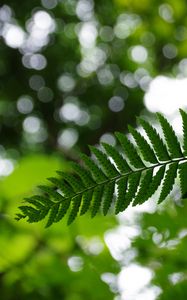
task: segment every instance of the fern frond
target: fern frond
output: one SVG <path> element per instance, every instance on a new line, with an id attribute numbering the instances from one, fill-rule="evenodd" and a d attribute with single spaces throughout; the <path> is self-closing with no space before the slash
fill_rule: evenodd
<path id="1" fill-rule="evenodd" d="M 113 197 L 115 186 L 115 182 L 113 181 L 114 182 L 110 182 L 106 184 L 104 188 L 103 199 L 103 214 L 105 215 L 107 214 L 110 207 L 112 203 L 111 199 L 113 199 Z"/>
<path id="2" fill-rule="evenodd" d="M 59 222 L 66 214 L 68 210 L 71 203 L 70 199 L 67 199 L 62 202 L 60 204 L 58 212 L 57 211 L 55 222 Z"/>
<path id="3" fill-rule="evenodd" d="M 119 132 L 116 132 L 115 134 L 121 145 L 127 158 L 132 166 L 137 169 L 140 169 L 144 167 L 144 165 L 141 159 L 137 153 L 137 152 L 133 145 L 128 139 L 125 135 Z"/>
<path id="4" fill-rule="evenodd" d="M 79 190 L 84 190 L 84 185 L 82 181 L 78 178 L 77 179 L 74 175 L 65 173 L 60 171 L 57 171 L 57 172 L 60 176 L 63 179 L 61 180 L 65 180 L 73 190 L 75 193 L 81 191 Z"/>
<path id="5" fill-rule="evenodd" d="M 73 170 L 77 175 L 78 176 L 79 176 L 83 183 L 86 187 L 89 187 L 94 185 L 94 182 L 92 178 L 90 173 L 78 164 L 74 162 L 71 162 L 71 165 Z"/>
<path id="6" fill-rule="evenodd" d="M 46 227 L 58 222 L 67 215 L 70 210 L 67 223 L 70 224 L 79 216 L 83 215 L 90 210 L 93 218 L 101 209 L 105 216 L 114 202 L 115 214 L 123 211 L 132 203 L 133 206 L 144 203 L 161 187 L 160 196 L 158 202 L 162 202 L 170 193 L 174 185 L 177 174 L 179 170 L 180 187 L 183 197 L 187 197 L 187 187 L 186 183 L 187 173 L 187 157 L 185 157 L 187 150 L 187 114 L 182 110 L 180 111 L 183 122 L 183 142 L 184 156 L 182 153 L 180 144 L 173 129 L 168 122 L 162 115 L 158 114 L 158 117 L 164 136 L 162 140 L 155 128 L 143 119 L 139 119 L 139 123 L 144 130 L 150 142 L 150 145 L 140 132 L 129 126 L 129 130 L 136 143 L 136 148 L 125 135 L 121 133 L 115 133 L 120 145 L 119 145 L 115 147 L 102 142 L 103 151 L 90 145 L 90 151 L 94 159 L 84 154 L 80 155 L 84 166 L 71 162 L 71 172 L 65 173 L 61 171 L 57 172 L 59 178 L 53 177 L 49 178 L 51 186 L 39 186 L 41 193 L 37 195 L 25 199 L 25 205 L 20 206 L 21 213 L 17 213 L 17 220 L 27 218 L 28 223 L 37 222 L 45 218 L 47 219 Z M 122 153 L 117 150 L 119 146 L 122 148 Z"/>
<path id="7" fill-rule="evenodd" d="M 73 222 L 77 215 L 78 214 L 81 203 L 81 195 L 77 195 L 73 200 L 72 207 L 68 220 L 67 224 L 69 225 Z"/>
<path id="8" fill-rule="evenodd" d="M 180 183 L 182 198 L 184 198 L 182 199 L 187 198 L 187 181 L 186 183 L 187 179 L 187 164 L 186 162 L 179 165 L 179 173 Z"/>
<path id="9" fill-rule="evenodd" d="M 130 172 L 132 170 L 128 164 L 124 159 L 120 153 L 112 146 L 108 144 L 104 143 L 102 143 L 102 145 L 104 148 L 106 153 L 115 163 L 117 167 L 117 168 L 121 174 L 124 174 Z"/>
<path id="10" fill-rule="evenodd" d="M 129 131 L 132 135 L 136 142 L 137 146 L 140 151 L 142 155 L 144 160 L 152 164 L 154 164 L 158 163 L 157 159 L 151 147 L 150 146 L 141 134 L 136 130 L 133 127 L 129 126 L 128 126 Z"/>
<path id="11" fill-rule="evenodd" d="M 46 228 L 52 225 L 56 220 L 57 215 L 59 210 L 60 203 L 54 203 L 51 208 L 49 213 L 48 220 L 46 226 Z"/>
<path id="12" fill-rule="evenodd" d="M 183 156 L 182 153 L 180 146 L 180 144 L 173 129 L 167 120 L 159 113 L 157 113 L 157 116 L 161 126 L 169 152 L 172 159 L 177 158 L 179 158 Z"/>
<path id="13" fill-rule="evenodd" d="M 49 181 L 55 185 L 53 186 L 55 186 L 60 189 L 61 193 L 66 197 L 72 197 L 74 194 L 74 192 L 72 188 L 68 185 L 67 186 L 67 182 L 66 184 L 65 181 L 52 177 L 51 177 L 47 179 L 49 180 Z"/>
<path id="14" fill-rule="evenodd" d="M 123 211 L 123 209 L 125 201 L 126 192 L 128 180 L 127 176 L 122 178 L 117 181 L 117 195 L 116 200 L 115 213 L 117 214 L 122 211 Z"/>
<path id="15" fill-rule="evenodd" d="M 37 222 L 41 220 L 42 220 L 41 215 L 43 211 L 35 209 L 34 207 L 25 205 L 24 206 L 20 206 L 19 208 L 21 212 L 21 214 L 17 215 L 17 220 L 22 219 L 26 217 L 27 217 L 27 222 L 30 223 Z M 48 212 L 49 211 L 47 211 L 45 215 L 43 217 L 44 219 Z"/>
<path id="16" fill-rule="evenodd" d="M 187 156 L 187 113 L 181 109 L 180 108 L 180 113 L 182 118 L 183 128 L 183 148 L 184 156 Z"/>
<path id="17" fill-rule="evenodd" d="M 178 163 L 174 163 L 170 164 L 167 171 L 166 172 L 162 188 L 159 200 L 158 202 L 160 203 L 161 202 L 166 198 L 172 189 L 177 175 L 177 171 Z"/>
<path id="18" fill-rule="evenodd" d="M 163 178 L 165 173 L 166 165 L 162 165 L 157 172 L 155 176 L 154 175 L 151 182 L 148 186 L 148 189 L 146 195 L 145 200 L 150 198 L 157 190 L 161 184 Z M 140 201 L 140 204 L 144 202 Z"/>
<path id="19" fill-rule="evenodd" d="M 40 190 L 46 194 L 55 202 L 60 202 L 65 199 L 64 198 L 62 195 L 52 188 L 44 185 L 40 185 L 39 188 Z"/>
<path id="20" fill-rule="evenodd" d="M 93 190 L 90 190 L 86 191 L 84 194 L 83 192 L 82 200 L 82 204 L 81 208 L 80 215 L 84 215 L 89 209 L 91 203 L 93 192 Z"/>
<path id="21" fill-rule="evenodd" d="M 108 178 L 112 178 L 120 174 L 118 172 L 112 163 L 109 161 L 106 155 L 101 151 L 95 147 L 91 146 L 90 147 L 91 152 L 95 155 L 99 164 L 104 173 Z"/>
<path id="22" fill-rule="evenodd" d="M 98 183 L 102 182 L 106 180 L 106 178 L 102 171 L 101 170 L 95 163 L 91 158 L 86 155 L 82 153 L 81 152 L 80 156 L 83 161 L 88 169 L 88 171 L 89 169 L 94 180 Z"/>
<path id="23" fill-rule="evenodd" d="M 153 169 L 149 169 L 144 172 L 146 172 L 144 177 L 142 177 L 142 180 L 141 180 L 139 189 L 135 197 L 133 202 L 133 206 L 136 206 L 134 205 L 142 203 L 147 200 L 147 188 L 150 184 L 153 176 Z"/>
<path id="24" fill-rule="evenodd" d="M 93 200 L 92 198 L 93 204 L 91 208 L 91 217 L 93 218 L 97 213 L 100 207 L 102 199 L 103 189 L 103 185 L 99 185 L 94 189 L 93 196 Z"/>
<path id="25" fill-rule="evenodd" d="M 135 172 L 137 173 L 133 173 L 129 175 L 128 186 L 128 187 L 125 198 L 125 202 L 123 208 L 123 210 L 128 207 L 128 206 L 130 203 L 134 198 L 137 191 L 137 187 L 138 188 L 141 175 L 141 172 Z"/>
<path id="26" fill-rule="evenodd" d="M 167 149 L 165 145 L 154 127 L 152 127 L 149 123 L 144 120 L 140 118 L 138 118 L 138 121 L 143 128 L 147 135 L 151 143 L 157 157 L 160 162 L 165 161 L 166 161 L 170 160 L 170 157 L 167 151 Z"/>

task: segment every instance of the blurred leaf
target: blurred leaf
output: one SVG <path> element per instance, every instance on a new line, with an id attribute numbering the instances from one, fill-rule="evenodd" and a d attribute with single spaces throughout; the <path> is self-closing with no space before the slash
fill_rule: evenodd
<path id="1" fill-rule="evenodd" d="M 46 176 L 54 175 L 56 171 L 62 168 L 62 160 L 58 157 L 53 156 L 49 156 L 42 154 L 32 155 L 25 157 L 19 161 L 13 173 L 9 176 L 3 179 L 0 183 L 0 194 L 9 199 L 15 199 L 18 197 L 22 198 L 25 195 L 31 193 L 38 183 L 39 184 L 45 182 Z"/>

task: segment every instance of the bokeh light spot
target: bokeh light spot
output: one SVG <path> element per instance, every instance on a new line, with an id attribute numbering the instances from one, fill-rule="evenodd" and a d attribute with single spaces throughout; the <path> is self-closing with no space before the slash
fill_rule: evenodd
<path id="1" fill-rule="evenodd" d="M 134 61 L 138 63 L 143 63 L 147 60 L 148 54 L 146 48 L 140 45 L 138 45 L 133 47 L 132 46 L 131 52 L 131 56 Z"/>
<path id="2" fill-rule="evenodd" d="M 67 74 L 63 74 L 58 80 L 57 84 L 59 89 L 62 91 L 67 92 L 69 92 L 73 90 L 75 86 L 75 81 L 71 75 Z"/>
<path id="3" fill-rule="evenodd" d="M 31 112 L 32 112 L 33 108 L 33 102 L 31 97 L 26 95 L 22 96 L 18 99 L 17 104 L 17 108 L 19 112 L 23 114 L 27 114 Z"/>
<path id="4" fill-rule="evenodd" d="M 33 134 L 37 132 L 38 131 L 39 131 L 41 124 L 40 119 L 34 116 L 30 116 L 26 118 L 23 123 L 23 129 L 27 132 Z"/>
<path id="5" fill-rule="evenodd" d="M 63 147 L 61 148 L 69 149 L 73 147 L 76 143 L 78 139 L 78 134 L 77 130 L 76 130 L 72 128 L 68 128 L 64 130 L 59 134 L 58 138 L 58 142 L 59 146 Z"/>

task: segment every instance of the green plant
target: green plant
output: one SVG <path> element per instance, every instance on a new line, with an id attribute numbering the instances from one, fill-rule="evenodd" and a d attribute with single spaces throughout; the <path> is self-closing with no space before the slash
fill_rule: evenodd
<path id="1" fill-rule="evenodd" d="M 133 205 L 141 204 L 150 198 L 162 183 L 161 193 L 158 202 L 161 203 L 168 196 L 172 189 L 179 170 L 180 185 L 183 198 L 187 193 L 187 187 L 185 181 L 187 170 L 187 113 L 180 109 L 183 122 L 183 152 L 173 129 L 165 117 L 158 113 L 157 116 L 163 132 L 163 141 L 160 137 L 158 133 L 149 123 L 139 117 L 138 122 L 143 128 L 151 144 L 136 130 L 129 126 L 129 130 L 136 143 L 137 149 L 125 135 L 119 132 L 115 134 L 122 148 L 122 154 L 114 147 L 108 144 L 102 143 L 104 151 L 90 145 L 90 151 L 95 156 L 96 161 L 82 153 L 80 156 L 86 167 L 83 167 L 76 163 L 72 162 L 73 173 L 57 172 L 60 178 L 48 178 L 53 186 L 38 186 L 43 193 L 25 199 L 27 205 L 20 206 L 21 213 L 17 214 L 17 220 L 27 217 L 27 222 L 37 222 L 47 217 L 47 227 L 54 223 L 60 221 L 70 209 L 68 220 L 68 224 L 72 223 L 79 213 L 83 215 L 91 208 L 91 216 L 94 217 L 102 205 L 103 214 L 106 215 L 114 199 L 116 199 L 115 210 L 116 214 L 126 209 L 129 204 L 133 201 Z"/>

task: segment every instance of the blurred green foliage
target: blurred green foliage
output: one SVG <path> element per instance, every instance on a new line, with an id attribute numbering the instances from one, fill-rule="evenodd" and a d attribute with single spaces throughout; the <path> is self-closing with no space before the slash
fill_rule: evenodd
<path id="1" fill-rule="evenodd" d="M 1 8 L 0 87 L 0 98 L 1 140 L 4 146 L 15 147 L 22 152 L 35 149 L 41 149 L 49 151 L 55 151 L 60 148 L 64 151 L 69 144 L 61 141 L 64 130 L 69 129 L 74 131 L 64 131 L 72 136 L 72 143 L 84 150 L 86 144 L 98 142 L 99 138 L 107 132 L 111 133 L 115 130 L 124 131 L 127 123 L 132 123 L 143 107 L 142 98 L 152 77 L 161 74 L 177 75 L 179 71 L 185 73 L 184 60 L 187 48 L 186 7 L 185 1 L 128 1 L 95 1 L 91 0 L 83 1 L 72 1 L 44 0 L 40 1 L 25 1 L 17 5 L 17 1 L 7 1 Z M 35 123 L 36 130 L 28 130 Z M 108 101 L 113 97 L 119 97 L 111 102 Z M 33 115 L 36 119 L 27 119 Z"/>
<path id="2" fill-rule="evenodd" d="M 2 179 L 0 186 L 0 282 L 1 298 L 6 300 L 19 299 L 113 299 L 118 292 L 117 286 L 107 286 L 101 277 L 103 273 L 115 274 L 119 273 L 119 263 L 112 258 L 104 242 L 104 234 L 107 230 L 116 226 L 117 222 L 113 217 L 104 218 L 99 216 L 90 222 L 90 216 L 81 218 L 69 228 L 65 227 L 63 222 L 46 231 L 42 225 L 28 225 L 23 222 L 17 223 L 13 219 L 17 207 L 25 196 L 29 196 L 35 191 L 35 187 L 60 168 L 68 169 L 66 158 L 77 159 L 78 150 L 87 151 L 86 144 L 95 144 L 100 140 L 115 144 L 114 131 L 125 131 L 128 123 L 133 124 L 137 115 L 144 109 L 143 97 L 152 78 L 160 74 L 182 77 L 186 77 L 187 29 L 187 10 L 186 1 L 182 0 L 153 1 L 149 0 L 119 0 L 107 1 L 85 0 L 59 0 L 23 1 L 7 0 L 0 4 L 0 134 L 1 138 L 0 153 L 0 175 Z M 168 210 L 168 205 L 166 211 L 145 216 L 140 222 L 145 234 L 136 239 L 133 245 L 138 251 L 137 261 L 155 270 L 154 283 L 164 290 L 160 299 L 186 299 L 186 270 L 185 253 L 186 245 L 184 236 L 176 245 L 167 246 L 168 239 L 178 239 L 178 233 L 185 228 L 185 208 L 172 208 Z M 157 232 L 162 235 L 161 242 L 166 243 L 163 247 L 153 241 L 153 235 Z M 167 278 L 174 273 L 180 273 L 177 278 L 183 278 L 175 284 Z M 149 229 L 156 228 L 154 232 Z"/>
<path id="3" fill-rule="evenodd" d="M 166 206 L 151 214 L 147 213 L 143 214 L 140 221 L 141 227 L 141 234 L 133 241 L 132 246 L 137 251 L 136 262 L 151 269 L 154 273 L 152 280 L 152 283 L 161 289 L 161 293 L 158 300 L 175 299 L 185 300 L 187 295 L 187 259 L 186 255 L 187 243 L 187 235 L 186 222 L 187 206 L 185 202 L 181 208 L 181 205 L 177 206 L 171 202 L 171 198 L 166 205 Z"/>
<path id="4" fill-rule="evenodd" d="M 119 270 L 119 265 L 111 256 L 104 242 L 103 237 L 104 232 L 108 229 L 116 226 L 116 222 L 112 216 L 104 220 L 100 215 L 93 221 L 88 217 L 82 217 L 78 222 L 68 229 L 64 222 L 55 225 L 54 228 L 47 231 L 43 228 L 43 224 L 31 226 L 27 224 L 15 222 L 13 218 L 18 204 L 23 197 L 32 193 L 36 185 L 43 182 L 45 176 L 49 175 L 57 169 L 62 168 L 62 161 L 56 157 L 40 155 L 26 157 L 21 161 L 13 174 L 3 180 L 0 185 L 1 191 L 1 214 L 0 225 L 1 229 L 0 242 L 0 286 L 2 299 L 10 300 L 15 299 L 51 299 L 55 298 L 64 299 L 113 299 L 113 294 L 109 289 L 106 283 L 101 280 L 102 273 L 117 273 Z M 93 287 L 97 287 L 93 293 Z"/>

